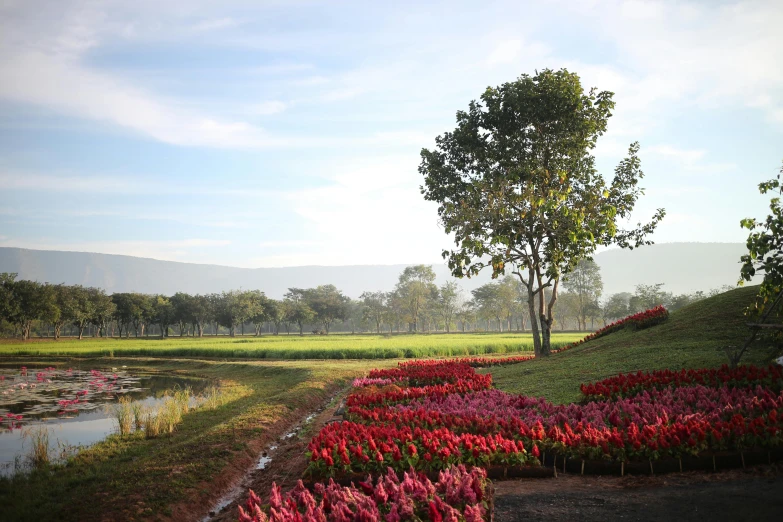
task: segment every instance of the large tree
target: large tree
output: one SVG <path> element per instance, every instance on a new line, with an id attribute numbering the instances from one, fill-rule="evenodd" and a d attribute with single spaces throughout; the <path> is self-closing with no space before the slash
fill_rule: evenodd
<path id="1" fill-rule="evenodd" d="M 549 355 L 554 307 L 561 275 L 572 270 L 580 260 L 590 257 L 599 245 L 615 244 L 631 248 L 649 243 L 646 238 L 665 214 L 661 208 L 648 223 L 628 230 L 619 229 L 617 222 L 629 217 L 642 191 L 637 185 L 642 175 L 636 142 L 629 147 L 629 156 L 620 163 L 609 183 L 597 172 L 591 151 L 605 130 L 614 105 L 611 92 L 584 91 L 578 76 L 565 70 L 555 71 L 547 69 L 533 76 L 523 75 L 517 80 L 485 91 L 480 101 L 472 101 L 467 111 L 457 112 L 457 129 L 437 137 L 435 150 L 422 149 L 419 171 L 425 178 L 421 189 L 425 199 L 439 203 L 438 214 L 446 233 L 453 235 L 457 249 L 442 252 L 454 276 L 475 276 L 483 267 L 491 266 L 494 277 L 504 274 L 507 266 L 518 276 L 528 291 L 531 320 L 536 356 Z M 551 288 L 550 299 L 545 299 L 544 288 Z"/>
<path id="2" fill-rule="evenodd" d="M 577 320 L 579 330 L 585 330 L 587 318 L 590 312 L 597 309 L 597 304 L 603 290 L 603 284 L 600 271 L 600 267 L 591 259 L 583 259 L 577 263 L 573 270 L 563 276 L 563 285 L 564 289 L 573 292 L 576 297 L 576 304 L 578 313 Z"/>

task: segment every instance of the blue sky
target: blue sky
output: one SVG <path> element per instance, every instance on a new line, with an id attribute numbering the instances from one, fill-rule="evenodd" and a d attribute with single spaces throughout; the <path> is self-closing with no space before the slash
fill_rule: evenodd
<path id="1" fill-rule="evenodd" d="M 755 186 L 778 173 L 783 157 L 783 2 L 510 1 L 456 2 L 157 1 L 47 2 L 0 0 L 0 246 L 101 252 L 243 267 L 437 262 L 450 241 L 438 226 L 435 207 L 420 196 L 419 150 L 433 145 L 436 135 L 454 128 L 454 115 L 485 89 L 539 69 L 565 67 L 581 75 L 584 85 L 615 92 L 616 110 L 595 153 L 602 172 L 609 176 L 631 142 L 640 140 L 647 193 L 638 205 L 637 220 L 664 206 L 669 214 L 653 238 L 657 241 L 744 241 L 740 218 L 765 215 L 766 205 Z"/>

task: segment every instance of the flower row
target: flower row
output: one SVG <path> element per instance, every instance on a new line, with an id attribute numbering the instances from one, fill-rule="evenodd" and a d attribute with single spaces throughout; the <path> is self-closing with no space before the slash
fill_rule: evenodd
<path id="1" fill-rule="evenodd" d="M 338 474 L 365 473 L 379 473 L 390 467 L 398 472 L 411 468 L 422 471 L 433 471 L 446 469 L 453 465 L 465 464 L 484 467 L 492 465 L 521 466 L 537 463 L 538 449 L 534 447 L 529 455 L 522 440 L 505 437 L 499 433 L 488 435 L 476 435 L 469 433 L 457 433 L 443 426 L 432 430 L 403 425 L 397 426 L 391 423 L 371 425 L 345 421 L 327 425 L 309 442 L 307 455 L 311 459 L 306 473 L 315 477 L 334 476 Z"/>
<path id="2" fill-rule="evenodd" d="M 783 367 L 776 365 L 761 368 L 752 365 L 733 368 L 725 365 L 717 369 L 663 370 L 658 370 L 651 372 L 639 372 L 632 374 L 620 374 L 592 384 L 582 384 L 581 389 L 582 394 L 589 400 L 611 399 L 634 396 L 645 390 L 698 385 L 713 387 L 746 387 L 760 385 L 779 392 L 783 386 Z"/>
<path id="3" fill-rule="evenodd" d="M 276 522 L 299 521 L 303 522 L 354 521 L 366 522 L 382 520 L 389 522 L 399 522 L 405 520 L 458 521 L 477 522 L 485 520 L 489 511 L 486 473 L 477 467 L 467 471 L 464 466 L 456 466 L 440 472 L 438 481 L 434 484 L 427 478 L 412 471 L 404 473 L 402 481 L 392 469 L 375 481 L 359 482 L 360 490 L 353 486 L 341 487 L 330 480 L 328 485 L 315 484 L 314 496 L 300 481 L 292 491 L 283 495 L 279 487 L 273 484 L 268 510 L 264 509 L 262 501 L 251 489 L 246 509 L 239 507 L 239 522 Z"/>
<path id="4" fill-rule="evenodd" d="M 639 330 L 651 327 L 665 322 L 669 316 L 668 310 L 664 307 L 660 305 L 651 309 L 628 316 L 603 327 L 580 340 L 553 351 L 555 353 L 564 351 L 575 347 L 591 340 L 628 328 L 635 330 Z"/>

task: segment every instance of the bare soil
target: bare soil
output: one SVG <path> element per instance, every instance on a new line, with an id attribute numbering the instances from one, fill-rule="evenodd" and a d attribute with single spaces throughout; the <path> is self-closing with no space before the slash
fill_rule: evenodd
<path id="1" fill-rule="evenodd" d="M 526 521 L 568 522 L 622 520 L 637 521 L 682 521 L 703 519 L 711 521 L 783 521 L 783 464 L 775 464 L 714 473 L 690 472 L 651 476 L 585 476 L 562 473 L 551 479 L 529 479 L 495 482 L 495 504 L 494 519 L 498 522 Z"/>

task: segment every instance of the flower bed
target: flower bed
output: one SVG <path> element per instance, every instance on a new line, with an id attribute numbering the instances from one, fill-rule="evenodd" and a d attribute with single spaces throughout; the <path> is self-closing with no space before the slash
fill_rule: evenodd
<path id="1" fill-rule="evenodd" d="M 591 340 L 628 328 L 635 330 L 639 330 L 651 327 L 665 322 L 669 316 L 668 310 L 664 307 L 660 305 L 654 308 L 628 316 L 615 322 L 605 326 L 586 336 L 580 340 L 553 351 L 553 353 L 558 353 L 573 348 Z"/>
<path id="2" fill-rule="evenodd" d="M 776 365 L 771 365 L 765 368 L 761 368 L 753 366 L 743 366 L 733 369 L 725 365 L 717 369 L 696 369 L 675 371 L 666 369 L 649 372 L 638 372 L 634 374 L 622 374 L 591 384 L 582 384 L 581 389 L 582 393 L 588 400 L 605 399 L 634 396 L 645 390 L 659 389 L 695 385 L 695 384 L 712 387 L 738 387 L 761 386 L 779 391 L 783 386 L 783 367 Z"/>
<path id="3" fill-rule="evenodd" d="M 463 466 L 456 466 L 441 472 L 435 485 L 423 475 L 407 471 L 400 481 L 395 471 L 390 470 L 375 481 L 359 482 L 360 490 L 353 486 L 343 488 L 330 479 L 328 485 L 316 484 L 314 494 L 305 488 L 301 480 L 293 491 L 283 495 L 279 487 L 273 486 L 267 510 L 260 499 L 251 489 L 246 510 L 239 506 L 239 522 L 353 520 L 368 522 L 382 520 L 389 522 L 398 522 L 404 520 L 456 521 L 477 522 L 489 519 L 489 496 L 486 474 L 481 468 L 474 468 L 469 471 Z"/>
<path id="4" fill-rule="evenodd" d="M 431 362 L 404 362 L 397 368 L 371 372 L 370 378 L 394 378 L 396 385 L 350 394 L 346 402 L 348 421 L 329 425 L 311 440 L 309 473 L 316 477 L 380 471 L 387 465 L 398 471 L 411 467 L 425 472 L 459 464 L 487 467 L 496 465 L 523 467 L 537 464 L 541 452 L 550 452 L 570 458 L 625 461 L 676 458 L 718 451 L 742 451 L 748 448 L 776 448 L 782 445 L 783 395 L 775 384 L 782 374 L 778 368 L 711 369 L 621 376 L 582 388 L 593 400 L 585 404 L 554 405 L 545 400 L 491 390 L 491 375 L 479 375 L 465 362 Z"/>
<path id="5" fill-rule="evenodd" d="M 420 486 L 397 487 L 409 497 L 385 497 L 397 475 L 405 473 L 402 483 L 420 481 L 427 489 L 426 474 L 441 473 L 440 477 L 459 476 L 461 485 L 469 473 L 486 480 L 486 471 L 547 471 L 540 464 L 565 466 L 568 459 L 604 472 L 636 463 L 652 470 L 654 463 L 671 461 L 683 468 L 683 462 L 710 459 L 714 468 L 716 455 L 736 454 L 745 465 L 745 451 L 779 456 L 783 447 L 783 370 L 773 366 L 654 372 L 623 375 L 581 387 L 589 401 L 583 404 L 555 405 L 544 399 L 511 394 L 492 388 L 492 376 L 477 374 L 469 360 L 419 361 L 400 363 L 397 368 L 371 371 L 367 378 L 356 380 L 354 391 L 346 398 L 347 420 L 325 426 L 309 443 L 307 475 L 316 480 L 334 476 L 346 481 L 368 475 L 382 478 L 360 484 L 362 491 L 337 486 L 330 478 L 328 487 L 316 483 L 315 496 L 305 493 L 302 485 L 285 500 L 274 490 L 269 514 L 258 509 L 261 500 L 250 502 L 242 520 L 306 520 L 402 520 L 423 519 L 438 520 L 487 519 L 486 507 L 450 496 L 442 486 L 434 486 L 438 494 L 425 496 Z M 419 488 L 418 498 L 410 499 L 414 488 Z"/>

